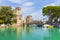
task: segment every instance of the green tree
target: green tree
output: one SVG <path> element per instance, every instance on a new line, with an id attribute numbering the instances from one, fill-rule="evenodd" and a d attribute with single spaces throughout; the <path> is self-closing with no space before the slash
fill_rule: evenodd
<path id="1" fill-rule="evenodd" d="M 11 24 L 13 20 L 11 19 L 16 15 L 12 13 L 14 12 L 13 11 L 11 7 L 9 6 L 1 6 L 0 9 L 0 21 L 1 19 L 0 23 L 9 24 Z"/>
<path id="2" fill-rule="evenodd" d="M 59 16 L 60 18 L 60 6 L 46 6 L 48 7 L 44 7 L 43 10 L 43 15 L 48 15 L 49 17 L 49 22 L 52 22 L 53 19 L 55 23 L 56 21 L 57 23 Z"/>

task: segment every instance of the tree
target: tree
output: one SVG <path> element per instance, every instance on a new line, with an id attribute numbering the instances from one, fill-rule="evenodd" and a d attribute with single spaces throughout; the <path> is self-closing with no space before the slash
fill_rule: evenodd
<path id="1" fill-rule="evenodd" d="M 48 7 L 44 7 L 43 10 L 43 15 L 48 15 L 49 17 L 49 22 L 52 22 L 53 19 L 55 23 L 56 21 L 57 23 L 59 16 L 60 18 L 60 6 L 46 6 Z"/>
<path id="2" fill-rule="evenodd" d="M 13 11 L 11 7 L 9 6 L 1 6 L 0 11 L 0 23 L 3 24 L 1 23 L 7 24 L 11 24 L 13 22 L 11 21 L 12 19 L 15 15 L 16 14 L 13 14 Z"/>

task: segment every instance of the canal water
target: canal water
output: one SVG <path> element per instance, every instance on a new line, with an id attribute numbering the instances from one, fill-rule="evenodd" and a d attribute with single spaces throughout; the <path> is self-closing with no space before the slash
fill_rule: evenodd
<path id="1" fill-rule="evenodd" d="M 47 28 L 33 27 L 17 27 L 15 28 L 1 28 L 0 31 L 0 40 L 60 40 L 60 29 L 59 28 L 55 28 L 51 29 Z"/>

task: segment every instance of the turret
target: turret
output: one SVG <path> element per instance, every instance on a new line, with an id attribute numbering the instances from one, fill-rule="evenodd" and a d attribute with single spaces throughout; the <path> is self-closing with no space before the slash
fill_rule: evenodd
<path id="1" fill-rule="evenodd" d="M 15 11 L 14 9 L 14 14 L 16 14 L 17 25 L 21 25 L 21 13 L 20 15 L 21 8 L 20 7 L 16 7 Z"/>
<path id="2" fill-rule="evenodd" d="M 20 7 L 16 7 L 16 9 L 14 11 L 15 14 L 18 15 L 20 14 L 21 8 Z"/>

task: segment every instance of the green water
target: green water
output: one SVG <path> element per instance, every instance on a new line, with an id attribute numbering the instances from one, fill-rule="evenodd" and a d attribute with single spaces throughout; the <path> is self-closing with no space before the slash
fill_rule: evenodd
<path id="1" fill-rule="evenodd" d="M 55 28 L 51 29 L 45 28 L 33 27 L 18 27 L 16 28 L 1 28 L 0 31 L 0 40 L 60 40 L 60 29 L 59 28 Z"/>

